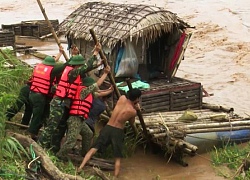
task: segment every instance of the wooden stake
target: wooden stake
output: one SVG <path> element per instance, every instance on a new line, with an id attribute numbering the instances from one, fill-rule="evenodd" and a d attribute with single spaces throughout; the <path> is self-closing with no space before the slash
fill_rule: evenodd
<path id="1" fill-rule="evenodd" d="M 5 121 L 6 124 L 8 124 L 20 127 L 28 129 L 29 126 L 21 124 L 14 122 L 9 121 Z"/>
<path id="2" fill-rule="evenodd" d="M 117 98 L 119 98 L 121 95 L 115 83 L 114 77 L 113 77 L 111 73 L 109 73 L 108 76 L 110 80 L 112 85 L 113 85 L 115 93 L 116 93 Z M 107 59 L 102 50 L 102 48 L 99 52 L 99 54 L 102 60 L 103 59 L 105 61 L 103 62 L 105 67 L 108 65 Z M 98 42 L 98 40 L 93 29 L 90 29 L 90 33 L 96 45 Z"/>
<path id="3" fill-rule="evenodd" d="M 7 53 L 4 53 L 0 48 L 0 52 L 7 61 L 9 63 L 14 66 L 15 66 L 14 62 L 12 62 L 12 60 L 5 54 Z"/>
<path id="4" fill-rule="evenodd" d="M 57 43 L 59 48 L 61 47 L 61 43 L 57 36 L 56 32 L 55 32 L 53 27 L 46 14 L 45 10 L 42 5 L 40 0 L 37 0 L 37 1 L 42 13 L 43 13 L 45 19 L 50 29 L 51 33 L 52 33 L 54 38 L 55 38 L 56 43 Z M 69 58 L 68 57 L 65 52 L 66 51 L 62 51 L 62 53 L 66 61 L 68 61 Z"/>
<path id="5" fill-rule="evenodd" d="M 137 115 L 138 117 L 143 130 L 143 133 L 144 135 L 147 139 L 148 141 L 148 135 L 145 123 L 142 115 L 140 110 L 137 110 Z M 130 90 L 132 89 L 132 85 L 131 84 L 130 79 L 126 79 L 127 84 Z"/>

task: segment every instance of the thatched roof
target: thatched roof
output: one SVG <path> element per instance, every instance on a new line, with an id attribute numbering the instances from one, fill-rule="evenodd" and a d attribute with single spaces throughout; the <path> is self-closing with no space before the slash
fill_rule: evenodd
<path id="1" fill-rule="evenodd" d="M 69 36 L 70 37 L 76 39 L 84 39 L 88 41 L 92 41 L 92 38 L 89 32 L 89 29 L 94 29 L 95 33 L 102 44 L 111 47 L 115 45 L 119 40 L 123 41 L 128 38 L 138 38 L 144 36 L 147 41 L 151 41 L 160 36 L 164 32 L 172 32 L 174 27 L 181 28 L 185 28 L 189 26 L 189 25 L 178 18 L 176 14 L 159 7 L 152 6 L 139 4 L 121 4 L 98 2 L 89 2 L 82 5 L 68 16 L 59 26 L 59 32 Z"/>

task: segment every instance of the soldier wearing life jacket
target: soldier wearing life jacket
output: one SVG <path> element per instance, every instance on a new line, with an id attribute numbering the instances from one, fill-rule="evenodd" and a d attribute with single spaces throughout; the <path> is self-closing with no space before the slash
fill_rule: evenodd
<path id="1" fill-rule="evenodd" d="M 67 154 L 75 145 L 77 138 L 77 137 L 80 133 L 82 136 L 82 155 L 84 156 L 90 148 L 93 133 L 92 131 L 84 121 L 88 118 L 90 109 L 91 109 L 94 97 L 103 96 L 108 94 L 112 92 L 114 88 L 110 88 L 106 91 L 100 91 L 99 88 L 104 81 L 110 71 L 110 67 L 108 65 L 104 70 L 104 72 L 102 76 L 98 80 L 95 84 L 95 80 L 90 77 L 85 77 L 82 81 L 82 85 L 77 88 L 77 91 L 75 96 L 72 100 L 72 101 L 69 112 L 70 117 L 67 121 L 68 129 L 66 136 L 66 140 L 57 154 L 58 157 L 62 159 L 66 159 Z"/>
<path id="2" fill-rule="evenodd" d="M 99 66 L 97 63 L 97 56 L 102 46 L 98 43 L 94 49 L 93 56 L 86 62 L 82 55 L 75 55 L 71 57 L 68 66 L 66 66 L 63 72 L 60 80 L 57 86 L 55 95 L 52 100 L 50 104 L 50 109 L 51 107 L 48 123 L 47 125 L 41 134 L 38 141 L 41 146 L 45 148 L 51 148 L 51 142 L 55 142 L 53 144 L 54 148 L 52 150 L 56 152 L 60 147 L 60 141 L 64 135 L 66 128 L 66 122 L 62 122 L 68 120 L 68 115 L 69 109 L 71 102 L 71 100 L 75 95 L 77 87 L 81 84 L 81 78 L 84 78 L 86 73 L 90 71 Z M 56 136 L 57 141 L 52 140 L 52 136 L 58 135 Z"/>
<path id="3" fill-rule="evenodd" d="M 68 65 L 69 61 L 67 61 L 64 63 L 55 63 L 60 60 L 59 59 L 61 56 L 63 52 L 63 47 L 59 47 L 59 53 L 57 54 L 55 58 L 48 56 L 43 60 L 41 64 L 37 64 L 33 71 L 31 82 L 29 98 L 29 101 L 31 105 L 33 114 L 28 131 L 29 133 L 30 131 L 31 136 L 34 140 L 38 140 L 37 139 L 38 132 L 42 125 L 46 123 L 46 118 L 47 118 L 49 114 L 50 108 L 49 104 L 53 95 L 53 91 L 52 85 L 53 87 L 56 77 L 57 77 L 61 75 L 65 67 Z"/>
<path id="4" fill-rule="evenodd" d="M 55 77 L 51 75 L 55 64 L 55 60 L 52 56 L 47 56 L 43 61 L 42 63 L 36 65 L 33 71 L 31 81 L 29 98 L 30 104 L 31 102 L 33 116 L 29 127 L 28 130 L 31 134 L 31 136 L 35 141 L 39 130 L 42 126 L 43 122 L 46 118 L 44 115 L 49 113 L 45 112 L 47 111 L 46 106 L 51 96 L 50 92 L 51 88 L 53 85 Z"/>

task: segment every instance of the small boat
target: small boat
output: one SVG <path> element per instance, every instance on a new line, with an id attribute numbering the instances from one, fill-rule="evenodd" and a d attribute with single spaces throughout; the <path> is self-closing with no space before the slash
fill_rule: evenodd
<path id="1" fill-rule="evenodd" d="M 242 143 L 250 140 L 250 130 L 248 129 L 243 130 L 229 131 L 211 132 L 205 133 L 201 133 L 189 134 L 185 137 L 185 141 L 186 141 L 198 147 L 198 151 L 197 152 L 201 153 L 210 151 L 216 147 L 217 148 L 221 147 L 224 145 L 231 143 Z"/>

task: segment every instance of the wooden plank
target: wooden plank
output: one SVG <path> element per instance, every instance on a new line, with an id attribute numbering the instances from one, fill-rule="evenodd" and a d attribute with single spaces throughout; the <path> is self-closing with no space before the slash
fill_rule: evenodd
<path id="1" fill-rule="evenodd" d="M 200 108 L 199 105 L 195 104 L 190 104 L 188 105 L 175 107 L 171 107 L 172 112 L 173 111 L 177 110 L 177 111 L 181 110 L 194 109 L 199 109 Z"/>
<path id="2" fill-rule="evenodd" d="M 192 96 L 192 97 L 187 98 L 173 99 L 173 104 L 171 105 L 176 106 L 183 104 L 189 104 L 193 102 L 194 103 L 200 104 L 199 103 L 199 97 Z"/>
<path id="3" fill-rule="evenodd" d="M 148 105 L 155 104 L 163 102 L 167 103 L 168 106 L 170 102 L 169 99 L 157 98 L 157 99 L 146 101 L 142 101 L 141 104 L 143 106 Z"/>
<path id="4" fill-rule="evenodd" d="M 194 98 L 196 98 L 200 100 L 200 94 L 198 93 L 192 93 L 191 91 L 191 93 L 184 95 L 186 94 L 184 94 L 177 96 L 173 95 L 173 100 L 180 100 L 181 99 L 186 100 Z"/>
<path id="5" fill-rule="evenodd" d="M 151 109 L 152 108 L 159 107 L 159 108 L 163 106 L 166 107 L 164 106 L 169 106 L 169 102 L 158 102 L 160 103 L 155 103 L 144 105 L 143 104 L 143 108 L 147 109 L 147 108 Z"/>
<path id="6" fill-rule="evenodd" d="M 154 96 L 146 98 L 142 98 L 142 103 L 145 102 L 150 101 L 154 101 L 156 99 L 162 99 L 162 101 L 169 101 L 170 97 L 169 94 L 164 95 Z"/>
<path id="7" fill-rule="evenodd" d="M 162 106 L 162 107 L 148 108 L 146 109 L 145 107 L 145 113 L 155 112 L 155 111 L 159 112 L 164 111 L 169 111 L 169 106 Z"/>

